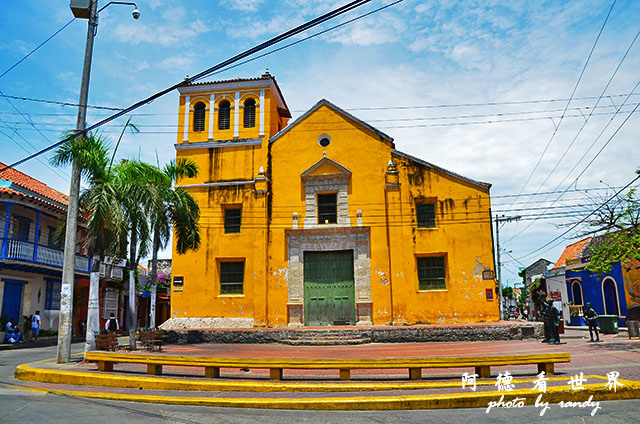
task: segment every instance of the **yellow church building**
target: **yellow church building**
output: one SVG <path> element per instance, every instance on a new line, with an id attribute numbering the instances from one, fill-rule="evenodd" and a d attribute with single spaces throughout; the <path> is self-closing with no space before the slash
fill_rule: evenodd
<path id="1" fill-rule="evenodd" d="M 291 115 L 275 78 L 267 72 L 258 78 L 192 84 L 179 89 L 179 121 L 176 157 L 194 160 L 201 170 L 196 178 L 180 180 L 177 185 L 189 191 L 200 205 L 202 245 L 198 251 L 173 256 L 172 269 L 171 318 L 162 328 L 226 328 L 327 326 L 338 325 L 388 325 L 496 321 L 499 315 L 495 287 L 489 191 L 490 184 L 473 180 L 396 150 L 393 138 L 323 99 L 289 125 Z"/>

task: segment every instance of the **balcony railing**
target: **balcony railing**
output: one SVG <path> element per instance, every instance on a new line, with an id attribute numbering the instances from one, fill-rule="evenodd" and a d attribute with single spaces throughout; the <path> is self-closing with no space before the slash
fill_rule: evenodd
<path id="1" fill-rule="evenodd" d="M 0 246 L 1 250 L 0 255 L 1 259 L 12 259 L 53 266 L 63 268 L 63 250 L 44 245 L 22 240 L 7 238 L 9 239 L 0 238 Z M 82 255 L 76 254 L 76 259 L 75 263 L 76 271 L 83 272 L 90 272 L 90 259 Z"/>

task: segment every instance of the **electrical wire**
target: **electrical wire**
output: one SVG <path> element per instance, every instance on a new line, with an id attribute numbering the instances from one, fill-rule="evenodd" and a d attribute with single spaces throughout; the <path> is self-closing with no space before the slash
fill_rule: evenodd
<path id="1" fill-rule="evenodd" d="M 76 18 L 74 17 L 66 24 L 58 30 L 48 38 L 42 42 L 21 59 L 13 65 L 11 66 L 0 75 L 0 78 L 4 77 L 8 73 L 16 67 L 44 45 L 71 24 Z"/>
<path id="2" fill-rule="evenodd" d="M 628 55 L 640 35 L 640 30 L 632 41 L 607 82 L 596 102 L 592 108 L 590 113 L 586 118 L 574 137 L 547 176 L 535 191 L 539 191 L 544 185 L 562 162 L 567 154 L 578 138 L 594 113 L 599 104 Z"/>
<path id="3" fill-rule="evenodd" d="M 592 47 L 590 51 L 577 81 L 566 105 L 565 109 L 569 109 L 568 108 L 579 85 L 599 40 L 617 0 L 614 0 L 609 10 Z M 520 191 L 520 193 L 522 192 L 529 182 L 540 164 L 559 129 L 564 119 L 564 112 L 563 115 L 560 119 L 553 132 L 542 153 L 538 159 L 534 167 L 527 178 Z"/>
<path id="4" fill-rule="evenodd" d="M 285 32 L 239 54 L 180 82 L 162 90 L 142 100 L 137 102 L 126 108 L 100 121 L 89 126 L 83 131 L 78 131 L 56 143 L 8 166 L 9 167 L 14 167 L 50 150 L 80 135 L 91 131 L 161 97 L 174 90 L 206 77 L 221 69 L 223 69 L 234 63 L 282 41 L 307 30 L 331 19 L 370 2 L 372 0 L 357 0 L 349 3 L 321 16 Z"/>

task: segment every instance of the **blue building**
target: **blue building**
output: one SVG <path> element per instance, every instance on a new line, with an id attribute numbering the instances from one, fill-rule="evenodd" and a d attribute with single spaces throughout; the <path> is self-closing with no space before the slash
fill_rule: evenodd
<path id="1" fill-rule="evenodd" d="M 565 251 L 571 247 L 575 248 L 579 244 L 579 251 L 575 258 L 561 256 L 565 261 L 565 277 L 569 299 L 574 305 L 582 307 L 585 303 L 590 302 L 592 306 L 599 315 L 619 315 L 618 326 L 625 325 L 627 317 L 627 307 L 622 268 L 619 262 L 613 264 L 610 272 L 600 275 L 587 269 L 590 259 L 590 247 L 598 241 L 598 237 L 583 240 L 567 247 Z M 579 325 L 586 325 L 581 318 Z M 580 308 L 580 316 L 582 313 L 582 308 Z"/>

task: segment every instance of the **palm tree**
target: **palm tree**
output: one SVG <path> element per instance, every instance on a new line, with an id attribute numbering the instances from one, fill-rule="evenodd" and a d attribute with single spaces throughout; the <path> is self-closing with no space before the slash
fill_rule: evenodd
<path id="1" fill-rule="evenodd" d="M 136 284 L 136 270 L 141 257 L 147 256 L 149 250 L 151 229 L 148 217 L 161 203 L 157 188 L 162 187 L 166 178 L 161 171 L 157 168 L 142 162 L 133 160 L 125 160 L 114 167 L 116 173 L 123 188 L 123 192 L 128 194 L 122 199 L 124 216 L 128 226 L 129 238 L 128 243 L 129 249 L 129 333 L 131 350 L 136 348 L 135 338 L 137 323 L 136 298 L 137 289 Z"/>
<path id="2" fill-rule="evenodd" d="M 99 272 L 102 259 L 105 254 L 112 254 L 118 247 L 116 241 L 122 238 L 123 233 L 126 229 L 121 211 L 120 202 L 123 193 L 111 168 L 107 166 L 109 162 L 108 149 L 105 139 L 100 135 L 91 135 L 85 138 L 71 140 L 58 147 L 51 161 L 56 166 L 64 165 L 74 161 L 80 164 L 84 177 L 89 181 L 89 188 L 82 193 L 79 200 L 81 210 L 87 219 L 86 233 L 81 241 L 92 259 L 90 277 L 85 352 L 95 349 L 95 334 L 100 331 L 99 312 Z M 67 220 L 63 220 L 58 232 L 58 238 L 63 239 Z"/>
<path id="3" fill-rule="evenodd" d="M 150 327 L 156 327 L 155 316 L 157 285 L 157 265 L 159 249 L 166 247 L 171 235 L 171 226 L 174 230 L 176 238 L 176 253 L 182 254 L 189 250 L 197 250 L 201 243 L 198 223 L 200 212 L 198 205 L 190 193 L 180 188 L 174 190 L 174 184 L 178 178 L 187 177 L 192 178 L 198 176 L 199 168 L 195 162 L 185 159 L 178 159 L 178 161 L 171 161 L 164 168 L 162 172 L 166 178 L 162 182 L 162 186 L 156 187 L 160 201 L 150 215 L 150 222 L 153 234 L 152 249 L 150 314 Z"/>

